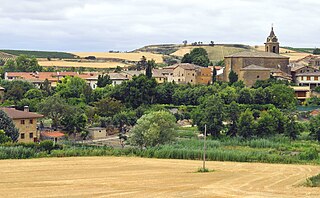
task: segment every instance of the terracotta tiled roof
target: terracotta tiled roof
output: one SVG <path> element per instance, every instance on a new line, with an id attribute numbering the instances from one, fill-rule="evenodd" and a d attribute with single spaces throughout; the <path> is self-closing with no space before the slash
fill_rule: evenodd
<path id="1" fill-rule="evenodd" d="M 63 137 L 65 134 L 61 132 L 57 131 L 52 131 L 54 132 L 41 132 L 41 136 L 43 136 L 53 138 Z"/>
<path id="2" fill-rule="evenodd" d="M 242 52 L 241 52 L 224 57 L 227 58 L 276 58 L 289 59 L 288 57 L 282 56 L 278 54 L 274 53 L 264 52 L 256 52 L 248 51 L 244 51 Z"/>
<path id="3" fill-rule="evenodd" d="M 17 110 L 13 108 L 2 107 L 4 108 L 0 108 L 0 110 L 2 110 L 12 119 L 23 119 L 36 118 L 40 118 L 44 117 L 43 115 L 31 112 L 29 112 Z"/>
<path id="4" fill-rule="evenodd" d="M 152 76 L 154 77 L 161 78 L 165 78 L 165 75 L 163 75 L 162 71 L 163 73 L 162 69 L 153 69 L 152 74 L 153 72 Z"/>

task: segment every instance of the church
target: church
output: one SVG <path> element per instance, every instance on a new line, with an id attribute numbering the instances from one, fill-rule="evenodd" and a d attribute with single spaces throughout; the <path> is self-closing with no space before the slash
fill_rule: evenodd
<path id="1" fill-rule="evenodd" d="M 228 82 L 229 80 L 228 76 L 231 70 L 238 74 L 239 80 L 242 80 L 246 86 L 251 86 L 258 80 L 267 80 L 271 74 L 276 73 L 283 73 L 285 76 L 290 74 L 289 62 L 289 58 L 284 56 L 279 55 L 280 46 L 277 38 L 272 27 L 270 34 L 267 38 L 265 45 L 265 52 L 260 52 L 246 51 L 230 55 L 225 57 L 225 65 L 223 77 L 224 81 Z"/>

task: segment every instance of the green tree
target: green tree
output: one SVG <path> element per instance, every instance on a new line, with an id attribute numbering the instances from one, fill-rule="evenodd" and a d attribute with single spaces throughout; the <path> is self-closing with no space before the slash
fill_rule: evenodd
<path id="1" fill-rule="evenodd" d="M 213 69 L 212 80 L 212 84 L 214 84 L 217 80 L 217 71 L 215 67 Z"/>
<path id="2" fill-rule="evenodd" d="M 131 134 L 129 138 L 130 145 L 138 146 L 141 148 L 148 147 L 152 147 L 170 142 L 175 139 L 175 134 L 176 122 L 175 118 L 171 113 L 164 111 L 157 111 L 159 112 L 154 112 L 144 115 L 138 120 L 136 124 L 131 131 Z"/>
<path id="3" fill-rule="evenodd" d="M 297 103 L 297 99 L 296 99 L 294 94 L 294 90 L 286 85 L 282 84 L 273 84 L 265 89 L 267 97 L 267 103 L 274 104 L 277 108 L 284 109 L 294 109 Z"/>
<path id="4" fill-rule="evenodd" d="M 238 131 L 238 122 L 240 114 L 240 108 L 239 104 L 233 101 L 230 105 L 228 105 L 226 109 L 228 120 L 229 118 L 230 124 L 227 133 L 227 135 L 233 137 L 237 135 Z"/>
<path id="5" fill-rule="evenodd" d="M 231 85 L 236 82 L 238 81 L 238 75 L 232 70 L 231 70 L 228 77 L 229 78 L 229 82 Z"/>
<path id="6" fill-rule="evenodd" d="M 147 64 L 147 60 L 145 56 L 142 56 L 142 57 L 138 63 L 137 62 L 136 69 L 140 71 L 141 70 L 145 70 L 147 66 L 148 62 Z"/>
<path id="7" fill-rule="evenodd" d="M 18 139 L 19 135 L 19 131 L 15 126 L 11 118 L 9 118 L 7 114 L 2 110 L 0 110 L 0 130 L 2 130 L 4 131 L 6 136 L 10 137 L 13 142 L 16 142 Z"/>
<path id="8" fill-rule="evenodd" d="M 41 90 L 37 89 L 31 89 L 29 90 L 24 94 L 24 98 L 31 99 L 36 99 L 41 100 L 43 97 L 43 92 Z"/>
<path id="9" fill-rule="evenodd" d="M 120 112 L 124 107 L 120 101 L 113 98 L 108 97 L 102 99 L 97 102 L 94 103 L 95 108 L 98 115 L 104 117 L 109 117 L 114 115 Z"/>
<path id="10" fill-rule="evenodd" d="M 266 137 L 274 135 L 277 133 L 277 124 L 275 118 L 267 112 L 265 111 L 260 114 L 260 117 L 257 122 L 257 126 L 256 135 L 260 137 Z"/>
<path id="11" fill-rule="evenodd" d="M 320 115 L 318 115 L 316 116 L 311 118 L 309 125 L 310 133 L 311 137 L 315 139 L 320 142 Z"/>
<path id="12" fill-rule="evenodd" d="M 152 71 L 155 66 L 155 62 L 152 58 L 152 60 L 148 60 L 147 63 L 146 71 L 146 75 L 148 78 L 152 78 Z"/>
<path id="13" fill-rule="evenodd" d="M 134 76 L 132 80 L 128 81 L 125 82 L 120 85 L 115 87 L 112 91 L 111 96 L 112 97 L 118 100 L 122 101 L 122 103 L 127 104 L 130 106 L 135 108 L 143 104 L 153 104 L 155 99 L 156 89 L 157 84 L 154 78 L 149 79 L 145 75 L 142 75 L 138 76 Z"/>
<path id="14" fill-rule="evenodd" d="M 315 48 L 313 51 L 314 56 L 315 55 L 319 55 L 320 53 L 320 49 L 319 48 Z"/>
<path id="15" fill-rule="evenodd" d="M 239 95 L 238 102 L 241 104 L 251 104 L 253 101 L 253 96 L 251 91 L 252 90 L 248 88 L 244 88 L 240 90 Z"/>
<path id="16" fill-rule="evenodd" d="M 0 144 L 7 143 L 5 142 L 10 142 L 11 140 L 11 138 L 6 135 L 4 131 L 5 130 L 0 130 Z"/>
<path id="17" fill-rule="evenodd" d="M 39 65 L 37 59 L 34 57 L 29 57 L 25 55 L 20 55 L 14 60 L 8 60 L 4 66 L 4 71 L 7 72 L 32 72 L 41 71 L 43 70 L 42 66 Z"/>
<path id="18" fill-rule="evenodd" d="M 97 87 L 102 88 L 108 85 L 112 84 L 112 80 L 111 80 L 109 75 L 105 74 L 107 75 L 98 75 Z"/>
<path id="19" fill-rule="evenodd" d="M 40 89 L 44 91 L 46 96 L 51 96 L 52 92 L 52 89 L 50 81 L 48 79 L 44 79 L 46 80 L 40 85 Z"/>
<path id="20" fill-rule="evenodd" d="M 210 62 L 207 51 L 203 48 L 195 48 L 191 50 L 191 52 L 184 55 L 181 62 L 184 63 L 192 63 L 200 66 L 207 67 L 210 63 Z"/>
<path id="21" fill-rule="evenodd" d="M 57 93 L 61 95 L 61 97 L 68 99 L 69 98 L 80 98 L 84 95 L 84 91 L 87 85 L 85 81 L 85 80 L 82 79 L 78 77 L 70 77 L 68 76 L 64 78 L 61 83 L 58 84 L 56 89 Z"/>
<path id="22" fill-rule="evenodd" d="M 246 109 L 246 111 L 241 113 L 239 117 L 238 126 L 238 132 L 239 136 L 240 136 L 247 139 L 252 137 L 255 134 L 256 126 L 253 115 L 252 111 L 251 111 L 248 109 Z"/>
<path id="23" fill-rule="evenodd" d="M 69 107 L 65 100 L 58 95 L 54 95 L 49 97 L 45 100 L 40 103 L 38 108 L 39 108 L 40 113 L 44 114 L 46 117 L 52 119 L 53 123 L 53 127 L 56 128 L 61 125 L 61 121 L 65 115 L 68 107 Z"/>
<path id="24" fill-rule="evenodd" d="M 288 121 L 286 125 L 285 135 L 289 137 L 294 140 L 296 140 L 298 136 L 303 130 L 303 126 L 298 122 L 296 120 L 295 116 L 290 115 L 288 118 Z"/>
<path id="25" fill-rule="evenodd" d="M 213 95 L 206 98 L 192 113 L 192 117 L 193 121 L 198 127 L 199 131 L 204 131 L 204 128 L 206 124 L 207 126 L 207 134 L 211 134 L 212 136 L 217 137 L 219 136 L 221 131 L 223 128 L 224 110 L 224 106 L 223 102 L 221 98 L 215 95 Z"/>
<path id="26" fill-rule="evenodd" d="M 85 114 L 84 110 L 78 107 L 74 106 L 68 106 L 62 118 L 61 122 L 67 132 L 74 134 L 82 132 L 85 128 L 86 124 L 88 120 L 86 115 Z"/>

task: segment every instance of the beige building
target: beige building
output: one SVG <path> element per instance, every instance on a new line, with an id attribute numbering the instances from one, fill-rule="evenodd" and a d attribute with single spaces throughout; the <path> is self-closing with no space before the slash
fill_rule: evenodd
<path id="1" fill-rule="evenodd" d="M 178 84 L 188 84 L 186 83 L 195 84 L 207 84 L 211 83 L 212 76 L 211 71 L 211 69 L 206 67 L 201 67 L 193 64 L 187 63 L 180 63 L 182 64 L 177 64 L 167 67 L 163 68 L 162 73 L 166 77 L 168 82 L 174 82 Z"/>
<path id="2" fill-rule="evenodd" d="M 18 142 L 23 142 L 25 143 L 34 142 L 38 141 L 40 137 L 40 133 L 37 129 L 37 119 L 41 118 L 44 116 L 43 115 L 35 113 L 29 112 L 29 108 L 27 107 L 26 106 L 24 111 L 17 110 L 14 108 L 0 108 L 2 110 L 12 119 L 14 124 L 17 129 L 19 129 L 19 135 Z"/>
<path id="3" fill-rule="evenodd" d="M 108 135 L 107 130 L 106 128 L 98 127 L 93 127 L 95 128 L 90 128 L 88 129 L 89 133 L 89 135 L 88 135 L 90 139 L 94 139 L 93 140 L 106 138 Z"/>
<path id="4" fill-rule="evenodd" d="M 246 86 L 250 87 L 254 85 L 257 80 L 266 80 L 270 78 L 270 73 L 271 69 L 255 65 L 251 65 L 244 68 L 241 68 L 240 71 L 239 80 L 243 81 L 244 82 Z"/>
<path id="5" fill-rule="evenodd" d="M 311 97 L 311 90 L 309 86 L 291 86 L 291 88 L 293 88 L 295 92 L 295 96 L 298 100 L 302 102 Z"/>
<path id="6" fill-rule="evenodd" d="M 298 74 L 311 73 L 315 72 L 319 72 L 319 68 L 315 67 L 302 64 L 292 64 L 291 70 L 291 74 L 292 76 L 293 82 L 297 83 L 297 79 L 296 78 Z"/>
<path id="7" fill-rule="evenodd" d="M 5 89 L 4 88 L 0 86 L 0 102 L 1 104 L 4 100 L 4 95 Z"/>
<path id="8" fill-rule="evenodd" d="M 300 86 L 308 86 L 312 89 L 320 85 L 320 72 L 310 72 L 308 73 L 302 73 L 296 74 L 296 84 Z"/>

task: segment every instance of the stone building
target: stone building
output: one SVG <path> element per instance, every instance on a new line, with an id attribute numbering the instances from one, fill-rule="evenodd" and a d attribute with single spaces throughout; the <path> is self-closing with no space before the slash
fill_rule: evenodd
<path id="1" fill-rule="evenodd" d="M 5 108 L 7 107 L 0 108 L 0 110 L 4 111 L 13 121 L 14 124 L 17 129 L 19 129 L 19 135 L 18 142 L 30 143 L 31 142 L 36 142 L 38 141 L 40 136 L 39 132 L 37 128 L 37 119 L 43 118 L 43 115 L 31 112 L 29 112 L 29 108 L 26 106 L 23 111 L 17 110 L 14 108 Z"/>
<path id="2" fill-rule="evenodd" d="M 270 78 L 270 73 L 271 69 L 255 65 L 251 65 L 240 69 L 239 81 L 240 80 L 242 80 L 245 84 L 246 86 L 250 87 L 254 85 L 257 80 L 266 80 Z"/>
<path id="3" fill-rule="evenodd" d="M 290 68 L 288 67 L 289 63 L 289 58 L 279 55 L 279 43 L 277 38 L 274 33 L 273 28 L 272 29 L 270 35 L 269 35 L 265 44 L 265 52 L 246 51 L 227 56 L 225 58 L 225 67 L 224 71 L 223 80 L 228 82 L 229 80 L 228 76 L 232 69 L 239 77 L 241 69 L 249 66 L 253 65 L 265 68 L 274 69 L 278 69 L 287 74 L 290 74 Z M 250 70 L 250 75 L 240 74 L 244 77 L 253 78 L 251 79 L 246 79 L 247 82 L 252 82 L 257 76 L 252 75 L 252 70 Z M 246 70 L 242 70 L 242 72 L 246 72 Z"/>
<path id="4" fill-rule="evenodd" d="M 194 84 L 202 84 L 207 85 L 205 84 L 210 84 L 212 79 L 212 74 L 211 69 L 207 67 L 203 67 L 196 65 L 188 63 L 179 63 L 181 64 L 176 64 L 168 67 L 164 67 L 161 73 L 167 78 L 167 82 L 174 82 L 178 84 L 189 84 L 187 83 Z"/>

